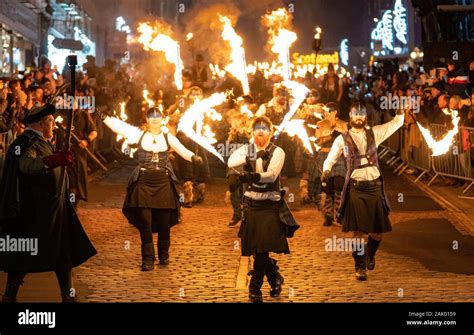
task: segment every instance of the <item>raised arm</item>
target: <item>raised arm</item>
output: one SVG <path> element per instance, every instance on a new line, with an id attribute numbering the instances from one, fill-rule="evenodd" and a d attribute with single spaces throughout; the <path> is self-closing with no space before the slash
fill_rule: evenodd
<path id="1" fill-rule="evenodd" d="M 377 146 L 381 143 L 383 142 L 402 126 L 403 126 L 404 122 L 404 114 L 397 114 L 392 120 L 384 124 L 375 126 L 372 128 L 374 133 L 376 144 Z"/>
<path id="2" fill-rule="evenodd" d="M 169 133 L 168 134 L 168 142 L 171 148 L 180 156 L 184 159 L 191 162 L 192 161 L 192 157 L 194 153 L 186 148 L 173 134 Z"/>
<path id="3" fill-rule="evenodd" d="M 134 144 L 138 142 L 142 134 L 142 130 L 137 127 L 131 125 L 115 117 L 107 116 L 103 122 L 114 132 L 124 137 L 128 140 L 129 144 Z"/>

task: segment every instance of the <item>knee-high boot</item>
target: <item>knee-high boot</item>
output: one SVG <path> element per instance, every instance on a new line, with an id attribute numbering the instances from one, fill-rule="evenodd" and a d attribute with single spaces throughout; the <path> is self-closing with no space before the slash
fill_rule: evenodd
<path id="1" fill-rule="evenodd" d="M 362 245 L 363 249 L 362 251 L 358 250 L 358 248 L 354 247 L 352 254 L 355 263 L 356 279 L 362 281 L 367 280 L 366 267 L 366 249 L 367 249 L 366 245 Z M 356 243 L 354 243 L 355 247 Z"/>
<path id="2" fill-rule="evenodd" d="M 376 240 L 374 239 L 369 235 L 367 247 L 367 269 L 372 271 L 375 267 L 375 255 L 379 247 L 381 241 L 380 240 Z"/>
<path id="3" fill-rule="evenodd" d="M 271 258 L 269 258 L 265 268 L 265 274 L 267 277 L 268 282 L 271 287 L 270 294 L 271 297 L 278 297 L 280 294 L 282 290 L 282 284 L 284 283 L 284 279 L 282 275 L 278 272 L 279 268 L 276 264 L 278 262 L 277 261 Z"/>

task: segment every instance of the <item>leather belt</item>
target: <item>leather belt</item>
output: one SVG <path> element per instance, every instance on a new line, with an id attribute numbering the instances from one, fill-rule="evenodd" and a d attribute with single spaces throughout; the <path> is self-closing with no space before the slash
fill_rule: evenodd
<path id="1" fill-rule="evenodd" d="M 376 178 L 378 179 L 372 180 L 364 181 L 366 180 L 360 181 L 353 179 L 350 180 L 352 185 L 359 186 L 372 186 L 381 184 L 380 178 Z"/>

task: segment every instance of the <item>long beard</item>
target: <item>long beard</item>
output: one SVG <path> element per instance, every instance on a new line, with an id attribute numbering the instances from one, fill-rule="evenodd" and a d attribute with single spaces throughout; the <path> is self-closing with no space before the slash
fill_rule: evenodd
<path id="1" fill-rule="evenodd" d="M 257 136 L 254 138 L 254 142 L 256 146 L 262 148 L 267 146 L 269 142 L 270 138 L 270 136 Z"/>
<path id="2" fill-rule="evenodd" d="M 367 124 L 367 121 L 365 120 L 360 123 L 355 122 L 351 120 L 350 123 L 350 124 L 352 128 L 361 129 L 365 128 Z"/>

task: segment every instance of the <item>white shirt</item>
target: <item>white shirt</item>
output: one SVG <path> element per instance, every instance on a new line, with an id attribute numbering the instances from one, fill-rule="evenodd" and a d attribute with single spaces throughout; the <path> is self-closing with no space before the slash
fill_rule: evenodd
<path id="1" fill-rule="evenodd" d="M 256 161 L 256 171 L 254 172 L 260 173 L 261 177 L 259 183 L 273 183 L 280 174 L 285 160 L 285 153 L 281 148 L 277 147 L 273 152 L 273 154 L 268 166 L 267 171 L 263 172 L 263 161 L 260 157 Z M 228 168 L 235 168 L 244 165 L 246 162 L 246 157 L 249 155 L 249 146 L 253 146 L 250 152 L 251 154 L 255 154 L 259 151 L 253 143 L 239 147 L 229 158 L 228 163 Z M 275 191 L 267 192 L 263 192 L 245 191 L 244 195 L 254 200 L 265 200 L 280 201 L 281 197 L 280 192 Z"/>
<path id="2" fill-rule="evenodd" d="M 372 129 L 374 134 L 376 147 L 377 147 L 389 137 L 404 124 L 404 114 L 401 115 L 397 115 L 390 121 L 384 124 L 375 126 Z M 339 135 L 335 140 L 328 155 L 323 165 L 323 171 L 331 170 L 342 152 L 347 158 L 348 151 L 344 149 L 345 145 L 344 140 L 342 135 Z M 351 175 L 351 178 L 361 181 L 373 180 L 378 178 L 380 176 L 380 172 L 376 166 L 369 166 L 361 169 L 354 169 Z M 360 154 L 363 155 L 366 153 L 367 145 L 366 133 L 363 131 L 356 132 L 352 129 L 348 132 L 359 150 Z M 366 158 L 361 158 L 361 164 L 367 164 L 368 162 Z"/>
<path id="3" fill-rule="evenodd" d="M 167 133 L 169 145 L 175 152 L 185 160 L 190 161 L 194 153 L 186 148 L 173 134 L 169 133 L 169 131 L 166 127 L 162 127 L 162 132 L 158 135 L 154 135 L 148 132 L 143 135 L 144 131 L 123 121 L 113 117 L 106 117 L 104 122 L 111 130 L 127 139 L 129 144 L 137 144 L 143 134 L 142 145 L 144 150 L 155 152 L 162 152 L 167 150 L 164 134 Z"/>

